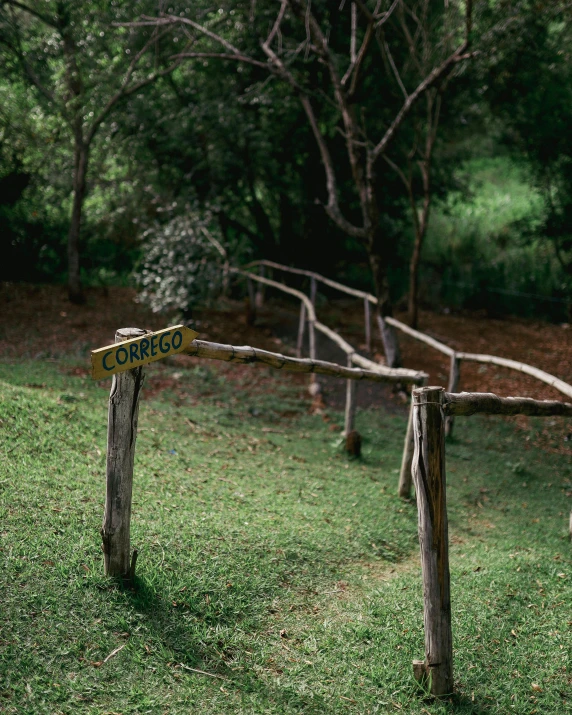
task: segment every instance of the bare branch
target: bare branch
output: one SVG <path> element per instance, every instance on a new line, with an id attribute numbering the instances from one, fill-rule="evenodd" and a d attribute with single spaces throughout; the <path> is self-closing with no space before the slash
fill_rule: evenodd
<path id="1" fill-rule="evenodd" d="M 157 40 L 156 36 L 152 36 L 148 41 L 136 55 L 130 65 L 127 71 L 120 88 L 108 101 L 93 123 L 86 137 L 86 143 L 89 145 L 100 126 L 115 105 L 122 99 L 131 95 L 160 78 L 169 74 L 181 64 L 182 60 L 177 59 L 167 67 L 160 71 L 156 71 L 147 77 L 129 86 L 130 81 L 137 64 L 139 60 L 150 46 Z"/>
<path id="2" fill-rule="evenodd" d="M 387 41 L 384 39 L 379 42 L 385 52 L 397 82 L 404 96 L 405 100 L 409 99 L 408 98 L 408 94 L 405 88 L 398 70 L 396 66 L 391 52 Z"/>
<path id="3" fill-rule="evenodd" d="M 402 0 L 394 0 L 388 11 L 386 11 L 376 25 L 376 29 L 381 28 L 390 18 L 393 12 L 397 6 Z"/>
<path id="4" fill-rule="evenodd" d="M 351 26 L 350 49 L 350 62 L 351 66 L 355 65 L 357 57 L 356 52 L 356 43 L 357 21 L 357 7 L 355 2 L 351 2 Z"/>
<path id="5" fill-rule="evenodd" d="M 237 55 L 235 54 L 208 52 L 191 52 L 189 53 L 182 53 L 171 57 L 172 59 L 176 58 L 180 59 L 187 58 L 202 58 L 206 59 L 210 58 L 228 60 L 233 60 L 263 68 L 267 70 L 269 69 L 268 63 L 262 62 L 241 54 Z"/>
<path id="6" fill-rule="evenodd" d="M 287 0 L 282 0 L 281 6 L 278 14 L 274 24 L 264 44 L 269 47 L 277 33 L 279 33 L 281 23 L 284 17 L 287 5 Z"/>
<path id="7" fill-rule="evenodd" d="M 54 28 L 59 29 L 57 22 L 46 15 L 22 3 L 17 0 L 2 0 L 2 4 L 17 8 L 24 11 L 40 20 L 44 23 Z"/>
<path id="8" fill-rule="evenodd" d="M 364 228 L 358 227 L 352 224 L 343 217 L 338 205 L 337 188 L 333 162 L 324 138 L 319 129 L 313 109 L 308 97 L 304 95 L 300 95 L 300 100 L 308 118 L 318 146 L 326 175 L 326 181 L 328 197 L 328 202 L 325 208 L 327 214 L 341 230 L 354 237 L 361 238 L 365 237 L 366 233 Z"/>
<path id="9" fill-rule="evenodd" d="M 420 96 L 448 73 L 457 62 L 468 58 L 471 53 L 465 54 L 467 46 L 465 41 L 458 49 L 438 66 L 433 69 L 420 83 L 417 87 L 408 97 L 405 101 L 400 110 L 382 138 L 372 151 L 372 158 L 374 163 L 386 149 L 404 120 L 411 110 Z"/>
<path id="10" fill-rule="evenodd" d="M 408 192 L 410 191 L 410 182 L 401 168 L 386 155 L 384 154 L 383 158 L 387 163 L 397 174 L 401 180 Z"/>

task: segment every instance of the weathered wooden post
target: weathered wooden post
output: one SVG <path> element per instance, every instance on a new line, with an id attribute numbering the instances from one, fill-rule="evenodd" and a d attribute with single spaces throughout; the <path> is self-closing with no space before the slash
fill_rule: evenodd
<path id="1" fill-rule="evenodd" d="M 265 291 L 265 287 L 263 283 L 257 282 L 257 289 L 255 299 L 255 305 L 256 309 L 263 307 L 264 303 Z M 259 268 L 259 275 L 264 278 L 265 276 L 265 268 L 263 264 Z"/>
<path id="2" fill-rule="evenodd" d="M 418 523 L 424 599 L 425 661 L 413 661 L 414 674 L 417 680 L 425 683 L 432 695 L 441 696 L 453 692 L 453 675 L 449 560 L 448 553 L 448 528 L 446 504 L 445 444 L 444 416 L 442 405 L 445 390 L 441 387 L 423 387 L 413 390 L 413 421 L 415 449 L 412 469 L 417 497 Z"/>
<path id="3" fill-rule="evenodd" d="M 144 367 L 137 367 L 114 375 L 109 400 L 107 456 L 106 493 L 105 509 L 101 533 L 103 541 L 104 565 L 104 573 L 109 576 L 133 579 L 137 552 L 134 551 L 132 561 L 130 551 L 130 528 L 133 473 L 139 402 L 144 379 Z M 115 342 L 119 343 L 143 336 L 148 332 L 137 328 L 123 328 L 116 331 Z"/>
<path id="4" fill-rule="evenodd" d="M 357 382 L 349 378 L 346 382 L 346 395 L 345 416 L 344 437 L 346 437 L 354 430 L 356 406 L 356 394 Z M 347 366 L 352 368 L 353 366 L 351 355 L 347 355 Z"/>
<path id="5" fill-rule="evenodd" d="M 316 359 L 316 345 L 315 322 L 312 318 L 308 322 L 309 344 L 309 356 L 312 360 Z M 316 373 L 311 373 L 310 393 L 315 397 L 320 391 L 320 387 Z"/>
<path id="6" fill-rule="evenodd" d="M 460 359 L 456 353 L 453 353 L 450 358 L 450 366 L 449 381 L 447 391 L 450 393 L 457 393 L 458 391 L 460 376 Z M 445 436 L 449 437 L 453 434 L 454 418 L 452 415 L 446 416 L 445 429 Z"/>
<path id="7" fill-rule="evenodd" d="M 315 306 L 317 289 L 317 284 L 316 280 L 314 276 L 313 277 L 312 275 L 311 280 L 310 299 L 312 303 L 313 306 Z"/>
<path id="8" fill-rule="evenodd" d="M 247 325 L 254 325 L 256 318 L 256 303 L 254 287 L 253 282 L 251 278 L 247 278 L 247 283 L 248 297 L 247 302 L 246 321 Z"/>
<path id="9" fill-rule="evenodd" d="M 304 302 L 301 302 L 298 332 L 296 353 L 298 358 L 302 357 L 303 342 L 305 329 L 306 317 L 306 307 Z"/>
<path id="10" fill-rule="evenodd" d="M 398 496 L 408 500 L 411 496 L 412 473 L 411 471 L 412 465 L 414 448 L 413 431 L 413 398 L 412 396 L 410 407 L 407 426 L 401 465 L 398 489 Z"/>
<path id="11" fill-rule="evenodd" d="M 366 348 L 367 352 L 371 352 L 371 330 L 370 307 L 369 300 L 366 296 L 364 299 L 364 308 L 365 330 L 365 338 Z"/>

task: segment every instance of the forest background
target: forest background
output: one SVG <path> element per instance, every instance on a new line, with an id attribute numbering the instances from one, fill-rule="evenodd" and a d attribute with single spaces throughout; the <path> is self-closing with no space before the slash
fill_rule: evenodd
<path id="1" fill-rule="evenodd" d="M 418 307 L 483 310 L 489 315 L 515 314 L 568 322 L 572 300 L 572 48 L 570 2 L 519 0 L 300 1 L 294 0 L 195 1 L 163 0 L 0 0 L 0 281 L 67 282 L 71 299 L 80 303 L 86 286 L 138 284 L 155 309 L 177 306 L 186 311 L 219 288 L 220 245 L 234 264 L 262 258 L 311 269 L 377 293 L 384 313 L 401 306 L 415 325 Z"/>

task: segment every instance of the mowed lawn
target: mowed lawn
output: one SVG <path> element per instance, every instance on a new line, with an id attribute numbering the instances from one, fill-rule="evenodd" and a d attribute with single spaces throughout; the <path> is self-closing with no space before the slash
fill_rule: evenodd
<path id="1" fill-rule="evenodd" d="M 148 371 L 163 380 L 164 390 L 142 399 L 135 467 L 132 542 L 139 550 L 135 591 L 104 578 L 100 536 L 104 499 L 108 384 L 96 385 L 69 361 L 0 364 L 0 610 L 0 711 L 8 713 L 398 713 L 563 713 L 572 711 L 572 559 L 567 527 L 572 481 L 571 457 L 534 449 L 534 435 L 545 423 L 530 421 L 527 430 L 501 418 L 459 418 L 447 454 L 456 695 L 441 702 L 425 698 L 413 681 L 411 660 L 423 657 L 422 593 L 414 502 L 404 503 L 395 496 L 406 418 L 379 410 L 358 413 L 357 426 L 363 436 L 363 458 L 353 461 L 342 453 L 339 435 L 341 414 L 311 415 L 300 387 L 281 374 L 251 367 L 223 374 L 211 363 L 153 365 Z"/>

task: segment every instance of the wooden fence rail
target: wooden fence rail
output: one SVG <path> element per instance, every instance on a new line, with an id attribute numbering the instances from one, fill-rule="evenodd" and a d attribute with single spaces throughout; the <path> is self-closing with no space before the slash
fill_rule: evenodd
<path id="1" fill-rule="evenodd" d="M 572 399 L 572 386 L 560 379 L 540 369 L 521 362 L 495 356 L 457 351 L 442 342 L 408 326 L 395 318 L 387 316 L 382 319 L 378 313 L 379 331 L 383 332 L 386 323 L 438 351 L 450 358 L 448 385 L 449 393 L 456 393 L 459 388 L 461 363 L 463 361 L 491 364 L 527 374 L 553 387 L 568 397 Z M 270 261 L 263 260 L 250 263 L 249 267 L 259 266 L 311 278 L 312 306 L 315 301 L 316 282 L 320 282 L 343 293 L 364 300 L 366 306 L 378 304 L 377 298 L 369 293 L 352 288 L 326 278 L 316 272 L 294 268 Z M 412 420 L 412 405 L 409 419 L 400 474 L 398 493 L 403 498 L 410 498 L 412 485 L 411 466 L 414 451 Z M 314 321 L 314 327 L 327 335 L 349 355 L 351 347 L 332 330 Z M 371 351 L 370 319 L 369 308 L 364 309 L 366 344 Z M 446 417 L 445 426 L 445 436 L 451 436 L 454 423 L 454 412 L 449 412 Z M 367 369 L 371 367 L 371 361 L 354 353 L 351 358 L 353 362 Z M 303 336 L 304 305 L 301 307 L 300 328 L 298 339 L 298 355 L 300 353 Z M 352 399 L 353 391 L 347 390 L 347 400 Z M 346 413 L 350 412 L 350 405 L 346 404 Z M 419 380 L 416 384 L 427 384 Z M 571 533 L 572 531 L 572 512 L 571 514 Z M 298 291 L 297 295 L 304 295 Z"/>
<path id="2" fill-rule="evenodd" d="M 315 341 L 315 329 L 331 339 L 346 355 L 351 357 L 351 361 L 362 368 L 395 378 L 395 382 L 414 384 L 422 384 L 427 377 L 425 373 L 418 371 L 402 368 L 390 368 L 379 364 L 357 353 L 354 348 L 337 333 L 317 320 L 315 309 L 310 299 L 303 293 L 284 284 L 243 270 L 230 268 L 230 271 L 251 280 L 260 282 L 298 298 L 304 306 L 309 329 L 310 343 L 310 358 L 314 360 L 316 356 Z M 268 265 L 268 261 L 263 265 Z"/>
<path id="3" fill-rule="evenodd" d="M 309 358 L 296 358 L 248 346 L 236 346 L 205 341 L 195 339 L 185 351 L 187 355 L 244 364 L 260 362 L 274 368 L 301 373 L 320 374 L 357 381 L 364 380 L 382 383 L 401 383 L 403 377 L 380 370 L 371 370 L 353 367 L 348 367 L 325 361 Z M 420 382 L 426 378 L 421 374 Z"/>
<path id="4" fill-rule="evenodd" d="M 491 364 L 521 372 L 529 375 L 553 387 L 568 397 L 572 398 L 572 386 L 557 377 L 535 367 L 521 362 L 495 356 L 456 351 L 449 346 L 419 331 L 412 328 L 392 317 L 385 317 L 384 321 L 395 328 L 428 345 L 436 350 L 457 360 L 456 366 L 451 360 L 451 370 L 449 386 L 456 381 L 458 385 L 458 376 L 453 375 L 454 369 L 458 374 L 460 361 L 467 361 Z M 263 260 L 251 263 L 249 266 L 261 265 L 286 272 L 309 277 L 348 295 L 364 299 L 374 305 L 378 304 L 377 298 L 370 293 L 351 288 L 314 272 L 290 267 L 270 261 Z"/>

